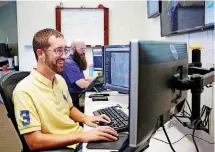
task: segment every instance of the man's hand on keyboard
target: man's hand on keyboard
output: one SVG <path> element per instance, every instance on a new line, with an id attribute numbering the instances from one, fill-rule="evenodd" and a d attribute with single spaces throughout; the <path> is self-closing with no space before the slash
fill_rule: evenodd
<path id="1" fill-rule="evenodd" d="M 110 119 L 107 115 L 103 114 L 102 115 L 96 116 L 86 116 L 84 123 L 89 126 L 93 127 L 97 127 L 98 125 L 95 123 L 102 122 L 108 124 L 112 121 Z"/>
<path id="2" fill-rule="evenodd" d="M 93 129 L 89 131 L 83 132 L 81 135 L 81 141 L 84 143 L 86 143 L 94 141 L 114 141 L 118 139 L 118 135 L 116 131 L 110 127 L 108 126 L 100 126 L 98 127 Z"/>

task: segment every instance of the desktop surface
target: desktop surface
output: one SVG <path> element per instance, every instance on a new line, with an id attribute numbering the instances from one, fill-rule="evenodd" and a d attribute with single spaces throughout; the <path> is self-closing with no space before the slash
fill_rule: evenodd
<path id="1" fill-rule="evenodd" d="M 192 136 L 186 134 L 192 134 L 193 129 L 189 129 L 183 126 L 177 121 L 173 119 L 168 122 L 165 125 L 166 130 L 169 135 L 171 142 L 174 143 L 173 146 L 177 152 L 196 152 L 196 150 L 192 140 Z M 128 103 L 128 95 L 126 94 L 119 94 L 119 93 L 115 91 L 112 91 L 108 92 L 110 94 L 108 102 L 102 102 L 104 101 L 98 102 L 93 102 L 91 98 L 89 98 L 90 95 L 95 93 L 88 92 L 86 93 L 85 100 L 85 114 L 92 116 L 94 111 L 103 108 L 120 105 L 121 106 L 123 111 L 127 114 L 129 114 Z M 164 143 L 163 141 L 167 142 L 167 140 L 162 128 L 159 128 L 152 137 L 150 141 L 149 148 L 148 148 L 143 152 L 158 152 L 156 151 L 165 152 L 172 152 L 171 148 L 170 148 L 169 144 Z M 207 132 L 197 130 L 195 134 L 196 137 L 199 137 L 209 142 L 211 142 L 209 143 L 208 143 L 200 139 L 196 138 L 196 141 L 199 148 L 200 152 L 214 152 L 214 144 L 209 144 L 214 142 L 213 137 L 206 133 Z M 87 143 L 83 143 L 83 152 L 108 152 L 115 151 L 115 149 L 112 150 L 108 149 L 86 149 Z M 87 131 L 91 129 L 93 129 L 92 128 L 86 125 L 84 125 L 84 130 Z M 177 140 L 182 139 L 179 141 Z M 161 141 L 158 140 L 163 140 Z"/>

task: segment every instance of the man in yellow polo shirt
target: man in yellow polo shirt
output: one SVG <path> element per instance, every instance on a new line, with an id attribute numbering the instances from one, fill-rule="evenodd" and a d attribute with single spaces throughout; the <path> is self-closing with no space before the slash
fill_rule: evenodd
<path id="1" fill-rule="evenodd" d="M 97 126 L 95 123 L 100 121 L 105 122 L 110 122 L 110 119 L 106 115 L 96 116 L 86 116 L 73 106 L 65 80 L 61 76 L 55 73 L 63 72 L 63 67 L 67 52 L 66 45 L 63 35 L 59 32 L 53 29 L 44 29 L 39 31 L 34 35 L 33 42 L 33 47 L 37 62 L 37 69 L 32 70 L 31 74 L 21 81 L 16 87 L 13 93 L 14 106 L 17 124 L 21 134 L 23 134 L 28 145 L 31 150 L 36 150 L 56 148 L 66 146 L 75 149 L 79 143 L 102 140 L 106 140 L 110 141 L 117 140 L 117 133 L 111 128 L 107 126 Z M 90 131 L 84 132 L 83 129 L 78 122 L 82 122 L 90 126 L 96 127 Z"/>

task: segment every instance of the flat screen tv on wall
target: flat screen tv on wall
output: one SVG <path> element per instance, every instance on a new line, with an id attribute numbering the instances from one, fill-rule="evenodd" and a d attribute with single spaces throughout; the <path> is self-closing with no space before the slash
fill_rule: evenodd
<path id="1" fill-rule="evenodd" d="M 205 28 L 214 28 L 214 12 L 215 14 L 214 9 L 214 0 L 206 0 L 205 3 Z"/>
<path id="2" fill-rule="evenodd" d="M 162 9 L 161 18 L 161 36 L 168 36 L 178 34 L 187 33 L 200 30 L 203 30 L 205 26 L 205 1 L 181 1 L 173 0 L 171 1 L 162 1 L 161 11 Z"/>

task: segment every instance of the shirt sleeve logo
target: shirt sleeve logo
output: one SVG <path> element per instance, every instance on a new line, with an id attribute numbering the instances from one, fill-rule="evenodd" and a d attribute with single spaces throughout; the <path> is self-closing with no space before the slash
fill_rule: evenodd
<path id="1" fill-rule="evenodd" d="M 62 90 L 62 94 L 65 102 L 66 101 L 67 103 L 67 99 L 64 93 L 63 92 Z"/>
<path id="2" fill-rule="evenodd" d="M 21 121 L 23 126 L 29 125 L 30 123 L 30 114 L 28 110 L 21 110 L 20 113 Z"/>

